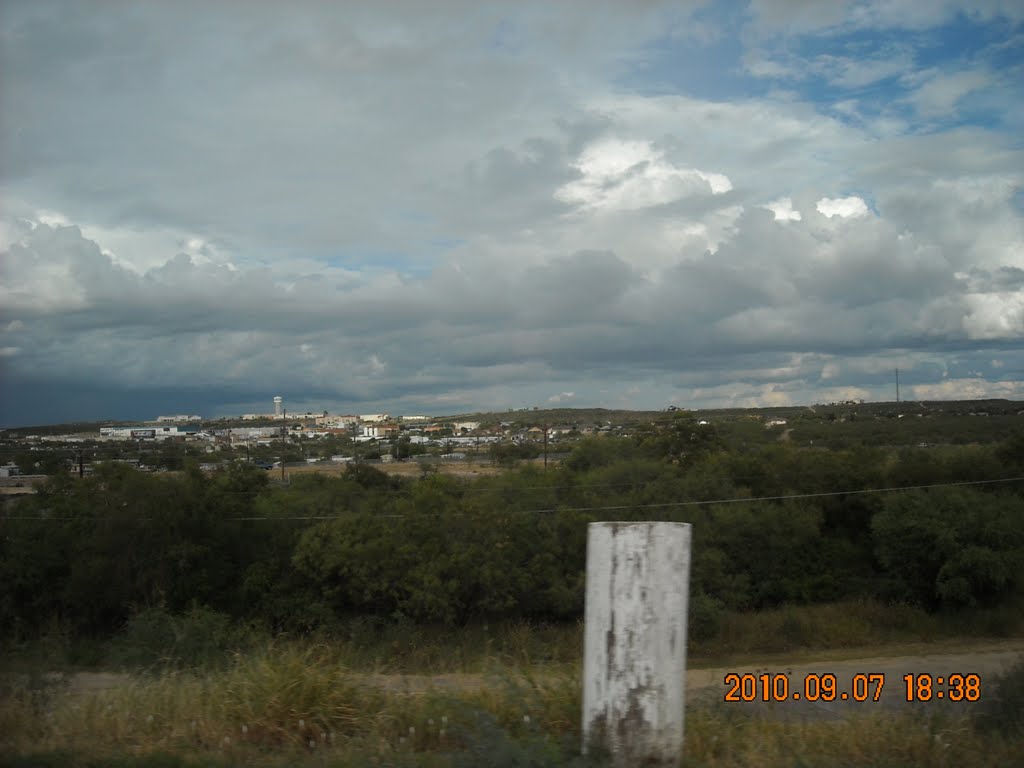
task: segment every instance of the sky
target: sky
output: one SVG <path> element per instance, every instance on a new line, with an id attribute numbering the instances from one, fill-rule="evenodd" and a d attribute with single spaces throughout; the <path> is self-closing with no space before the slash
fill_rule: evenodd
<path id="1" fill-rule="evenodd" d="M 165 2 L 6 0 L 0 6 L 0 426 L 197 414 L 207 417 L 270 411 L 276 394 L 291 412 L 442 414 L 540 407 L 701 408 L 894 400 L 897 368 L 902 399 L 1024 398 L 1024 4 L 1016 0 L 838 0 L 487 2 L 388 0 L 373 3 Z"/>

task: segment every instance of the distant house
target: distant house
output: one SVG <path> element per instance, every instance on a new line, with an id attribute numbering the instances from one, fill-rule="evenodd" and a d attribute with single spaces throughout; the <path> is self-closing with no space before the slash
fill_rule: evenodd
<path id="1" fill-rule="evenodd" d="M 399 428 L 398 424 L 383 423 L 379 424 L 373 424 L 365 425 L 362 430 L 362 434 L 366 437 L 377 439 L 382 439 L 395 436 L 399 433 Z"/>
<path id="2" fill-rule="evenodd" d="M 342 429 L 353 427 L 359 423 L 360 417 L 353 415 L 323 415 L 315 417 L 315 421 L 317 426 Z"/>
<path id="3" fill-rule="evenodd" d="M 480 422 L 474 421 L 465 421 L 461 422 L 457 422 L 452 425 L 455 432 L 466 431 L 468 432 L 477 430 L 480 426 Z"/>

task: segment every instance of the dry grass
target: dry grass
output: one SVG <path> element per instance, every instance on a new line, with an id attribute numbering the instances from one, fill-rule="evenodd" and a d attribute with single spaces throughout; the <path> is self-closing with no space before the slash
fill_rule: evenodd
<path id="1" fill-rule="evenodd" d="M 274 644 L 257 653 L 236 656 L 226 669 L 204 673 L 173 673 L 138 678 L 118 689 L 81 692 L 30 684 L 9 686 L 0 700 L 0 754 L 118 756 L 140 759 L 161 752 L 204 763 L 288 765 L 465 765 L 467 753 L 488 765 L 562 765 L 575 760 L 579 741 L 580 685 L 578 668 L 535 675 L 520 666 L 496 669 L 485 688 L 407 693 L 385 690 L 348 670 L 330 646 Z M 687 717 L 686 764 L 711 766 L 878 765 L 982 766 L 1011 765 L 1024 750 L 1024 737 L 977 732 L 965 718 L 867 712 L 845 721 L 790 722 L 753 716 L 721 703 L 690 708 Z"/>
<path id="2" fill-rule="evenodd" d="M 0 703 L 0 750 L 21 753 L 62 750 L 86 754 L 138 754 L 162 751 L 191 755 L 210 753 L 303 755 L 323 753 L 343 755 L 353 751 L 386 753 L 401 749 L 422 752 L 454 749 L 463 743 L 479 713 L 487 713 L 501 728 L 515 732 L 524 724 L 533 723 L 555 736 L 573 729 L 579 708 L 578 683 L 548 674 L 541 683 L 527 675 L 494 676 L 491 686 L 469 690 L 407 694 L 382 689 L 342 666 L 329 646 L 302 646 L 294 643 L 269 647 L 259 653 L 236 656 L 225 671 L 204 673 L 173 672 L 154 677 L 136 677 L 131 683 L 113 689 L 81 692 L 24 683 L 8 687 Z"/>
<path id="3" fill-rule="evenodd" d="M 864 713 L 848 721 L 807 721 L 789 722 L 742 716 L 722 706 L 697 711 L 687 722 L 685 754 L 688 763 L 728 768 L 735 766 L 1006 766 L 1017 765 L 1024 746 L 1022 739 L 987 739 L 977 735 L 966 718 L 926 717 L 920 714 Z"/>
<path id="4" fill-rule="evenodd" d="M 333 642 L 277 641 L 232 658 L 212 669 L 133 676 L 130 683 L 111 690 L 76 691 L 43 676 L 0 675 L 0 765 L 6 755 L 19 755 L 24 765 L 92 765 L 79 759 L 62 762 L 61 754 L 144 761 L 159 753 L 175 756 L 170 764 L 153 757 L 151 765 L 185 765 L 181 759 L 204 765 L 578 765 L 579 738 L 581 626 L 512 624 L 436 631 L 415 627 Z M 1013 766 L 1024 751 L 1024 734 L 978 729 L 963 717 L 862 710 L 849 720 L 796 722 L 755 716 L 733 705 L 712 702 L 688 709 L 685 765 L 722 766 L 862 765 Z M 784 658 L 790 665 L 806 659 L 876 656 L 916 649 L 923 653 L 963 649 L 968 639 L 911 609 L 866 603 L 798 608 L 725 618 L 717 647 L 709 644 L 690 657 L 690 668 L 720 666 L 724 660 Z M 420 673 L 417 685 L 382 685 L 371 672 Z M 466 672 L 474 673 L 473 686 L 458 683 Z M 1010 641 L 985 640 L 993 648 Z M 974 638 L 966 650 L 982 647 Z"/>

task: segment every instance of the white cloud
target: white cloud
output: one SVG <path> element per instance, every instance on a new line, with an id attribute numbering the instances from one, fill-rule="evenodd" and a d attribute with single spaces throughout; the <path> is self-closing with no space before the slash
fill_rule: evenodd
<path id="1" fill-rule="evenodd" d="M 963 324 L 969 338 L 982 340 L 1019 337 L 1024 337 L 1024 291 L 1006 294 L 999 293 L 977 294 L 969 294 L 965 298 L 968 313 L 964 318 Z"/>
<path id="2" fill-rule="evenodd" d="M 922 116 L 930 118 L 939 117 L 948 117 L 955 113 L 958 104 L 966 95 L 991 85 L 992 77 L 989 73 L 977 70 L 949 73 L 927 72 L 916 75 L 913 79 L 923 81 L 911 94 L 908 100 Z"/>
<path id="3" fill-rule="evenodd" d="M 732 190 L 731 180 L 724 174 L 704 171 L 693 168 L 680 168 L 667 160 L 662 152 L 655 150 L 650 141 L 603 139 L 588 146 L 574 164 L 583 177 L 559 188 L 555 193 L 556 199 L 585 207 L 618 211 L 629 211 L 663 204 L 684 198 L 703 194 L 722 195 Z"/>
<path id="4" fill-rule="evenodd" d="M 794 209 L 791 197 L 783 197 L 762 206 L 772 212 L 776 221 L 800 221 L 802 218 L 800 211 Z"/>
<path id="5" fill-rule="evenodd" d="M 824 197 L 817 201 L 816 206 L 817 211 L 828 218 L 837 216 L 841 218 L 860 218 L 868 215 L 869 209 L 862 198 L 855 196 L 841 198 L 832 198 Z"/>
<path id="6" fill-rule="evenodd" d="M 1021 399 L 1024 395 L 1024 381 L 989 381 L 975 377 L 969 378 L 949 378 L 937 383 L 915 385 L 911 387 L 915 400 L 963 400 L 996 398 Z"/>
<path id="7" fill-rule="evenodd" d="M 71 224 L 70 220 L 63 214 L 55 211 L 41 210 L 35 213 L 35 220 L 39 223 L 55 228 L 59 227 L 68 226 Z M 34 229 L 35 224 L 33 221 L 32 225 Z"/>
<path id="8" fill-rule="evenodd" d="M 575 396 L 575 392 L 562 392 L 558 394 L 548 397 L 547 402 L 554 404 L 563 403 L 572 400 Z"/>

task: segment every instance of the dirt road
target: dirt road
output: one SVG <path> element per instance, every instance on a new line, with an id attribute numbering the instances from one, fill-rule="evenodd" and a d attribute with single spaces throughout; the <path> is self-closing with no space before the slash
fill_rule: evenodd
<path id="1" fill-rule="evenodd" d="M 753 714 L 787 718 L 842 719 L 852 714 L 912 708 L 939 708 L 951 712 L 962 712 L 977 704 L 969 698 L 986 698 L 996 677 L 1024 657 L 1024 641 L 1006 641 L 980 644 L 969 650 L 912 653 L 838 660 L 807 661 L 791 664 L 779 660 L 739 663 L 726 667 L 690 669 L 686 678 L 688 706 L 717 704 Z M 456 673 L 429 675 L 355 674 L 357 680 L 396 693 L 420 695 L 430 692 L 458 692 L 475 691 L 506 684 L 501 678 L 482 674 Z M 77 673 L 67 678 L 71 692 L 83 694 L 126 685 L 133 679 L 128 675 L 109 673 Z M 533 679 L 540 685 L 563 685 L 565 678 L 538 671 Z M 908 699 L 908 685 L 904 675 L 914 675 Z M 930 682 L 931 700 L 922 701 L 930 688 L 924 681 Z M 731 691 L 735 701 L 725 701 Z M 951 682 L 950 675 L 962 675 Z"/>
<path id="2" fill-rule="evenodd" d="M 688 706 L 699 706 L 718 703 L 749 713 L 788 718 L 841 719 L 855 713 L 908 708 L 941 708 L 950 712 L 967 710 L 977 703 L 967 700 L 975 697 L 974 679 L 966 676 L 976 675 L 978 698 L 985 699 L 996 677 L 1024 657 L 1024 641 L 985 644 L 969 652 L 941 652 L 788 664 L 778 661 L 736 664 L 731 666 L 688 670 L 686 686 Z M 502 680 L 476 674 L 446 674 L 442 675 L 367 675 L 365 681 L 395 692 L 421 694 L 431 691 L 468 691 L 502 684 Z M 910 699 L 904 675 L 913 674 Z M 761 675 L 768 675 L 769 691 L 764 693 Z M 542 685 L 547 678 L 541 672 L 537 677 Z M 963 681 L 956 677 L 950 684 L 950 675 L 964 675 Z M 724 700 L 731 690 L 736 701 Z M 931 690 L 930 700 L 922 701 L 928 694 L 928 682 Z M 744 681 L 742 675 L 753 675 L 753 680 Z M 785 676 L 785 682 L 777 681 L 779 675 Z M 550 678 L 555 685 L 559 678 Z"/>

